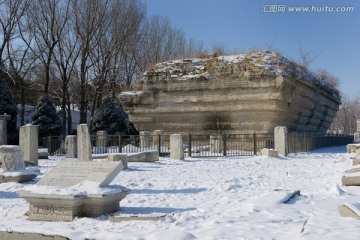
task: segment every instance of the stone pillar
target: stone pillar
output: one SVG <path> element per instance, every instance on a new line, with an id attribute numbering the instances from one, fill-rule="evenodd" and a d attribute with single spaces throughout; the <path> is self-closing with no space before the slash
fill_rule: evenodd
<path id="1" fill-rule="evenodd" d="M 19 134 L 19 142 L 21 150 L 23 154 L 23 159 L 26 161 L 30 161 L 34 163 L 36 165 L 38 165 L 38 140 L 39 142 L 38 135 L 38 125 L 27 125 L 20 127 Z"/>
<path id="2" fill-rule="evenodd" d="M 356 136 L 357 134 L 357 139 L 360 138 L 360 119 L 357 119 L 357 129 Z"/>
<path id="3" fill-rule="evenodd" d="M 151 138 L 150 132 L 146 131 L 142 131 L 141 133 L 140 131 L 140 148 L 149 148 L 150 146 L 150 136 Z"/>
<path id="4" fill-rule="evenodd" d="M 210 152 L 215 153 L 222 153 L 223 151 L 223 144 L 222 135 L 210 135 Z"/>
<path id="5" fill-rule="evenodd" d="M 8 115 L 0 115 L 0 145 L 6 145 L 7 143 L 7 121 L 10 120 L 10 116 Z"/>
<path id="6" fill-rule="evenodd" d="M 286 156 L 287 152 L 287 128 L 284 126 L 279 126 L 274 128 L 274 141 L 275 149 L 279 151 L 277 152 L 281 155 Z"/>
<path id="7" fill-rule="evenodd" d="M 65 139 L 65 154 L 66 158 L 77 158 L 77 136 L 75 135 L 67 135 Z"/>
<path id="8" fill-rule="evenodd" d="M 96 136 L 96 141 L 97 153 L 107 153 L 107 132 L 105 131 L 97 131 Z"/>
<path id="9" fill-rule="evenodd" d="M 184 153 L 182 140 L 182 136 L 179 134 L 173 134 L 171 135 L 170 136 L 170 159 L 175 160 L 184 160 Z"/>
<path id="10" fill-rule="evenodd" d="M 87 124 L 81 124 L 77 126 L 77 139 L 78 157 L 78 161 L 91 161 L 92 159 L 92 150 L 89 131 Z"/>
<path id="11" fill-rule="evenodd" d="M 164 146 L 164 134 L 163 130 L 154 130 L 153 133 L 153 146 L 158 147 L 159 143 L 159 135 L 160 137 L 160 146 Z"/>

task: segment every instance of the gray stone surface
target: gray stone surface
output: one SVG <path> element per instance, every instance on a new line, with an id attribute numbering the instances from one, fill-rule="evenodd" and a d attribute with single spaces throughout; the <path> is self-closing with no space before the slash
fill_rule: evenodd
<path id="1" fill-rule="evenodd" d="M 265 148 L 261 149 L 261 154 L 262 156 L 273 157 L 278 157 L 279 155 L 278 151 L 274 149 L 270 149 Z"/>
<path id="2" fill-rule="evenodd" d="M 222 135 L 210 135 L 210 152 L 215 153 L 222 153 L 223 149 L 223 142 Z"/>
<path id="3" fill-rule="evenodd" d="M 153 151 L 149 151 L 132 154 L 128 154 L 128 157 L 127 155 L 128 162 L 152 162 L 159 161 L 159 155 L 158 151 L 154 150 Z"/>
<path id="4" fill-rule="evenodd" d="M 360 175 L 356 173 L 351 174 L 351 173 L 349 174 L 345 174 L 347 175 L 342 176 L 342 185 L 345 186 L 360 186 Z"/>
<path id="5" fill-rule="evenodd" d="M 8 115 L 0 115 L 0 145 L 6 145 L 7 143 L 7 121 L 10 120 L 10 116 Z"/>
<path id="6" fill-rule="evenodd" d="M 107 132 L 105 131 L 97 131 L 96 136 L 96 142 L 97 152 L 102 153 L 106 153 L 107 151 Z"/>
<path id="7" fill-rule="evenodd" d="M 123 166 L 123 169 L 128 169 L 128 158 L 127 154 L 117 153 L 112 153 L 107 155 L 107 160 L 110 161 L 121 162 Z"/>
<path id="8" fill-rule="evenodd" d="M 345 205 L 339 205 L 338 207 L 339 213 L 341 217 L 345 217 L 360 218 L 360 216 L 354 211 L 352 209 Z"/>
<path id="9" fill-rule="evenodd" d="M 353 160 L 352 158 L 352 163 L 354 166 L 360 164 L 360 158 L 354 158 Z"/>
<path id="10" fill-rule="evenodd" d="M 287 152 L 287 128 L 283 126 L 279 126 L 274 128 L 274 142 L 275 148 L 278 152 L 281 155 L 286 156 Z"/>
<path id="11" fill-rule="evenodd" d="M 149 148 L 150 146 L 150 139 L 151 135 L 150 132 L 146 131 L 142 131 L 141 133 L 140 131 L 140 148 Z"/>
<path id="12" fill-rule="evenodd" d="M 349 144 L 345 147 L 347 148 L 347 153 L 356 153 L 359 148 L 360 150 L 360 144 Z"/>
<path id="13" fill-rule="evenodd" d="M 48 159 L 49 153 L 46 151 L 39 151 L 38 154 L 38 159 Z"/>
<path id="14" fill-rule="evenodd" d="M 92 153 L 90 137 L 89 130 L 87 124 L 81 124 L 77 126 L 77 137 L 78 157 L 78 161 L 91 161 L 92 159 Z"/>
<path id="15" fill-rule="evenodd" d="M 7 240 L 70 240 L 70 238 L 58 235 L 50 235 L 38 233 L 22 232 L 15 232 L 11 230 L 7 231 L 0 231 L 0 239 Z"/>
<path id="16" fill-rule="evenodd" d="M 65 154 L 66 158 L 77 158 L 77 136 L 75 135 L 67 135 L 65 139 Z"/>
<path id="17" fill-rule="evenodd" d="M 59 195 L 39 194 L 26 191 L 18 191 L 18 194 L 28 202 L 29 202 L 29 213 L 28 218 L 29 220 L 44 221 L 72 221 L 76 217 L 96 217 L 118 211 L 119 209 L 119 202 L 129 194 L 130 190 L 125 191 L 107 195 L 95 195 L 79 196 Z"/>
<path id="18" fill-rule="evenodd" d="M 9 171 L 17 170 L 25 168 L 25 166 L 20 147 L 15 145 L 3 145 L 1 146 L 0 147 L 0 160 L 2 164 L 2 168 L 5 170 L 11 170 Z"/>
<path id="19" fill-rule="evenodd" d="M 153 134 L 153 146 L 158 147 L 159 143 L 159 135 L 160 137 L 160 146 L 164 146 L 164 131 L 162 130 L 154 130 L 152 136 Z"/>
<path id="20" fill-rule="evenodd" d="M 177 160 L 184 160 L 184 153 L 182 140 L 182 136 L 179 134 L 173 134 L 171 135 L 170 136 L 170 159 Z"/>
<path id="21" fill-rule="evenodd" d="M 37 166 L 38 164 L 38 126 L 36 125 L 26 125 L 21 127 L 20 126 L 19 135 L 19 142 L 23 156 L 24 160 L 34 162 Z"/>
<path id="22" fill-rule="evenodd" d="M 4 175 L 0 173 L 0 183 L 15 182 L 21 183 L 30 181 L 36 178 L 37 176 L 38 175 L 34 173 L 30 173 L 21 175 L 12 176 Z"/>
<path id="23" fill-rule="evenodd" d="M 75 185 L 85 180 L 99 182 L 99 187 L 104 187 L 108 186 L 113 179 L 118 175 L 123 168 L 123 164 L 120 162 L 82 162 L 78 161 L 64 160 L 57 165 L 36 184 L 42 185 L 53 186 L 57 187 L 64 188 Z"/>

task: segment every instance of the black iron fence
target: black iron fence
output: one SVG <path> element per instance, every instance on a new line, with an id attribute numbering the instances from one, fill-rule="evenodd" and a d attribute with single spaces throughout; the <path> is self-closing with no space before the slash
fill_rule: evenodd
<path id="1" fill-rule="evenodd" d="M 154 150 L 158 151 L 160 156 L 166 156 L 170 154 L 170 135 L 149 134 L 151 135 L 107 135 L 106 137 L 97 135 L 92 135 L 91 140 L 92 150 L 93 154 L 122 153 L 134 153 Z"/>
<path id="2" fill-rule="evenodd" d="M 293 133 L 288 133 L 287 138 L 287 153 L 305 152 L 320 148 L 327 147 L 345 145 L 353 142 L 353 135 L 343 134 L 325 134 L 307 133 L 291 132 Z"/>
<path id="3" fill-rule="evenodd" d="M 273 134 L 224 134 L 220 135 L 202 134 L 188 134 L 186 144 L 184 150 L 188 157 L 206 157 L 237 156 L 241 156 L 256 155 L 258 151 L 262 148 L 274 148 L 274 138 Z"/>
<path id="4" fill-rule="evenodd" d="M 43 147 L 48 149 L 49 156 L 61 156 L 65 155 L 64 142 L 64 137 L 60 136 L 49 136 L 47 137 L 39 138 L 39 148 Z"/>

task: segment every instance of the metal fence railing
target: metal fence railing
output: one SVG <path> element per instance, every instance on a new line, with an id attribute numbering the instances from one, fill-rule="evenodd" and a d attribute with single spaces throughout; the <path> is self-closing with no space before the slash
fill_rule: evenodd
<path id="1" fill-rule="evenodd" d="M 92 150 L 93 154 L 122 153 L 134 153 L 154 150 L 158 151 L 160 156 L 166 156 L 170 154 L 170 135 L 164 135 L 155 134 L 151 135 L 144 135 L 146 136 L 138 135 L 108 135 L 104 138 L 94 135 L 91 136 L 91 140 Z"/>
<path id="2" fill-rule="evenodd" d="M 49 137 L 44 137 L 39 139 L 39 146 L 42 147 L 47 148 L 49 156 L 63 156 L 65 155 L 64 142 L 65 142 L 63 137 L 61 136 L 47 136 Z"/>
<path id="3" fill-rule="evenodd" d="M 202 134 L 189 134 L 187 137 L 187 141 L 185 141 L 185 145 L 184 150 L 188 157 L 209 157 L 232 156 L 241 156 L 256 155 L 258 151 L 262 148 L 274 148 L 274 138 L 273 134 L 255 134 L 224 134 L 220 135 Z"/>
<path id="4" fill-rule="evenodd" d="M 295 132 L 291 132 L 293 133 L 288 133 L 287 138 L 287 153 L 291 153 L 311 151 L 312 150 L 325 147 L 345 145 L 353 142 L 353 135 L 343 134 L 321 134 L 313 133 Z"/>

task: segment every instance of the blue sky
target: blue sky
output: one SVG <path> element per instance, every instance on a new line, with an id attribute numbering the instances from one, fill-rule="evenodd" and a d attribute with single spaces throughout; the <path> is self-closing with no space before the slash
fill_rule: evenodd
<path id="1" fill-rule="evenodd" d="M 146 0 L 148 15 L 156 15 L 168 16 L 174 26 L 183 30 L 187 38 L 191 38 L 204 42 L 206 47 L 210 49 L 214 44 L 221 43 L 228 49 L 243 52 L 253 48 L 262 49 L 274 49 L 280 52 L 285 56 L 292 59 L 300 59 L 300 44 L 305 52 L 310 52 L 316 58 L 309 67 L 315 72 L 323 68 L 340 79 L 340 90 L 346 95 L 352 98 L 360 96 L 360 0 L 301 0 L 213 0 Z M 332 13 L 328 12 L 290 12 L 289 7 L 299 7 L 297 6 L 312 7 L 333 7 L 335 12 L 337 7 L 354 7 L 353 12 Z M 280 6 L 285 6 L 285 12 L 269 12 L 273 5 Z"/>

